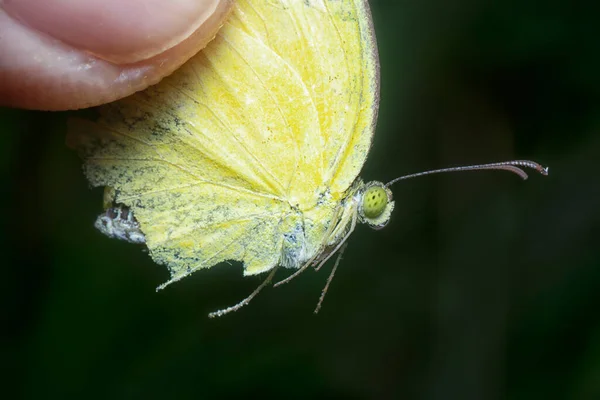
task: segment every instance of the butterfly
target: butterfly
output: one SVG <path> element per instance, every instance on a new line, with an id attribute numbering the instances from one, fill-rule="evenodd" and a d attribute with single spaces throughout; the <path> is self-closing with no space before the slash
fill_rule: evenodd
<path id="1" fill-rule="evenodd" d="M 216 38 L 178 71 L 149 89 L 100 108 L 98 121 L 71 120 L 67 141 L 84 159 L 84 173 L 92 186 L 105 186 L 105 211 L 94 224 L 105 235 L 146 245 L 152 260 L 169 268 L 171 278 L 160 289 L 197 271 L 231 260 L 242 262 L 244 275 L 268 274 L 260 286 L 249 296 L 234 306 L 211 313 L 211 317 L 224 315 L 247 304 L 264 287 L 269 284 L 280 267 L 294 272 L 278 284 L 287 282 L 309 267 L 321 268 L 335 253 L 339 255 L 317 307 L 317 311 L 338 263 L 342 248 L 359 222 L 378 229 L 387 225 L 395 205 L 389 185 L 377 181 L 363 182 L 358 176 L 369 152 L 375 128 L 379 98 L 379 67 L 377 49 L 369 6 L 367 0 L 238 0 Z M 545 174 L 548 170 L 531 161 L 515 161 L 424 172 L 399 178 L 404 179 L 424 174 L 471 169 L 506 169 L 527 178 L 521 167 L 531 167 Z"/>

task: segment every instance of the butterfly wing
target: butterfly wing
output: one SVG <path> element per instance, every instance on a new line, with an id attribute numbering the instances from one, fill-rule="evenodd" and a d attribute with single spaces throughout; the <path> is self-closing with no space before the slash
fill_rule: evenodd
<path id="1" fill-rule="evenodd" d="M 154 87 L 101 109 L 101 117 L 97 122 L 73 121 L 68 138 L 69 145 L 78 149 L 85 159 L 85 172 L 92 185 L 115 187 L 116 201 L 130 207 L 139 222 L 152 258 L 170 268 L 173 282 L 199 268 L 209 267 L 225 260 L 243 261 L 246 274 L 261 273 L 280 263 L 284 234 L 295 205 L 317 203 L 317 191 L 332 182 L 341 191 L 346 190 L 360 170 L 370 143 L 374 115 L 376 60 L 367 7 L 364 1 L 238 0 L 231 17 L 212 43 L 175 73 Z"/>
<path id="2" fill-rule="evenodd" d="M 368 2 L 364 0 L 270 0 L 259 2 L 239 0 L 237 11 L 231 17 L 229 24 L 260 40 L 293 70 L 305 87 L 305 94 L 296 98 L 295 102 L 312 105 L 317 113 L 317 129 L 309 131 L 292 127 L 298 140 L 300 171 L 312 170 L 316 176 L 297 176 L 290 186 L 291 197 L 305 199 L 307 205 L 314 200 L 314 190 L 326 188 L 335 193 L 344 193 L 357 177 L 366 159 L 374 131 L 379 99 L 379 70 L 377 49 Z"/>
<path id="3" fill-rule="evenodd" d="M 187 161 L 185 151 L 191 151 L 180 140 L 179 133 L 159 134 L 147 125 L 154 127 L 155 118 L 132 118 L 124 116 L 115 120 L 110 126 L 78 120 L 72 122 L 71 131 L 86 133 L 69 135 L 70 145 L 77 148 L 85 159 L 84 170 L 92 186 L 110 186 L 115 188 L 116 202 L 129 206 L 139 222 L 152 258 L 157 262 L 168 266 L 172 275 L 172 280 L 176 280 L 199 268 L 208 267 L 225 260 L 244 260 L 246 274 L 263 272 L 278 264 L 281 235 L 277 231 L 282 212 L 281 201 L 274 196 L 255 191 L 250 184 L 228 170 L 206 163 L 206 167 L 213 169 L 199 175 L 197 156 Z M 123 103 L 113 113 L 128 112 Z"/>

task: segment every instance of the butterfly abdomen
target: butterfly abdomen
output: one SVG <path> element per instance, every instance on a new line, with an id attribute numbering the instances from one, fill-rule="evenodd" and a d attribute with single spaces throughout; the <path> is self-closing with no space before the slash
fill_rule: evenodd
<path id="1" fill-rule="evenodd" d="M 143 233 L 141 232 L 139 223 L 135 218 L 132 211 L 128 207 L 121 205 L 115 205 L 117 206 L 107 208 L 96 220 L 94 225 L 97 229 L 108 237 L 123 240 L 132 243 L 142 244 L 146 241 Z"/>

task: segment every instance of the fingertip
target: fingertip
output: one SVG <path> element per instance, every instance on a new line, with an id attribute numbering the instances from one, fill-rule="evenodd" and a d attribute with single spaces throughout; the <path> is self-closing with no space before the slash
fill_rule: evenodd
<path id="1" fill-rule="evenodd" d="M 96 0 L 76 1 L 54 0 L 21 0 L 17 1 L 5 1 L 2 5 L 3 10 L 14 19 L 37 31 L 59 40 L 73 47 L 92 54 L 99 58 L 115 64 L 130 64 L 149 59 L 177 45 L 187 39 L 207 21 L 221 7 L 231 0 L 173 0 L 169 1 L 153 0 Z"/>
<path id="2" fill-rule="evenodd" d="M 5 40 L 0 41 L 0 53 L 4 55 L 0 61 L 0 105 L 32 109 L 59 110 L 84 108 L 110 102 L 131 94 L 157 82 L 165 76 L 171 73 L 206 45 L 216 34 L 231 8 L 232 0 L 219 1 L 218 6 L 196 31 L 181 43 L 144 61 L 126 64 L 115 64 L 41 33 L 22 24 L 9 16 L 0 9 L 0 34 Z"/>

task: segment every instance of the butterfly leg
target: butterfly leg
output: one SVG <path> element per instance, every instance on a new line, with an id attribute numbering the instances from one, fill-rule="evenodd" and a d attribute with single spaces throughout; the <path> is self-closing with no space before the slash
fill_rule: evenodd
<path id="1" fill-rule="evenodd" d="M 356 226 L 357 222 L 357 214 L 354 214 L 348 231 L 345 235 L 339 242 L 335 248 L 325 257 L 320 262 L 315 268 L 316 271 L 319 271 L 322 266 L 344 245 L 350 236 L 353 232 Z"/>
<path id="2" fill-rule="evenodd" d="M 325 296 L 328 290 L 330 284 L 333 278 L 337 268 L 342 258 L 344 252 L 347 247 L 347 242 L 345 242 L 339 251 L 336 261 L 328 278 L 325 286 L 322 292 L 317 305 L 314 311 L 315 315 L 319 312 Z"/>
<path id="3" fill-rule="evenodd" d="M 305 264 L 291 275 L 280 281 L 274 284 L 274 287 L 277 287 L 281 285 L 289 282 L 296 277 L 306 270 L 309 266 L 311 266 L 313 262 L 315 257 L 314 258 L 305 263 Z"/>
<path id="4" fill-rule="evenodd" d="M 232 306 L 213 312 L 212 312 L 207 315 L 211 318 L 219 317 L 231 312 L 234 312 L 238 310 L 249 303 L 266 285 L 268 285 L 274 276 L 278 268 L 279 267 L 275 267 L 269 274 L 265 280 L 247 297 L 238 303 Z"/>

